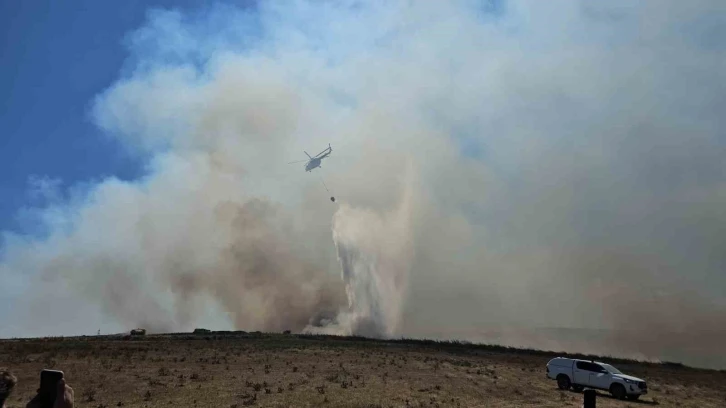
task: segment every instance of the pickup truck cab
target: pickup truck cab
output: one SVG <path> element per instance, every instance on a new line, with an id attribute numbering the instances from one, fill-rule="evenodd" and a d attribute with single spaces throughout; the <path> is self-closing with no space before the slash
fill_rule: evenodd
<path id="1" fill-rule="evenodd" d="M 559 388 L 565 390 L 572 388 L 576 391 L 581 391 L 585 388 L 593 388 L 608 391 L 616 398 L 621 399 L 625 398 L 635 400 L 647 393 L 647 385 L 645 381 L 639 378 L 624 374 L 613 366 L 600 362 L 557 357 L 549 361 L 547 365 L 547 377 L 551 379 L 556 380 Z"/>

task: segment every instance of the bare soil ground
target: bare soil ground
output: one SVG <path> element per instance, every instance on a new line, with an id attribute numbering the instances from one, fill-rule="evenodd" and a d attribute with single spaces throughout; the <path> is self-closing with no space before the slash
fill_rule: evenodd
<path id="1" fill-rule="evenodd" d="M 535 351 L 428 341 L 374 341 L 362 339 L 234 332 L 225 334 L 217 332 L 203 335 L 153 335 L 128 337 L 112 336 L 11 340 L 0 341 L 0 366 L 6 366 L 18 377 L 19 383 L 9 402 L 8 407 L 23 407 L 36 391 L 41 368 L 62 369 L 74 390 L 78 407 L 238 407 L 247 406 L 294 407 L 574 407 L 582 405 L 582 393 L 559 391 L 554 381 L 545 378 L 545 365 L 555 354 Z M 638 402 L 616 400 L 600 392 L 597 407 L 634 407 L 651 405 L 682 407 L 726 407 L 726 372 L 696 369 L 673 364 L 657 364 L 597 358 L 612 363 L 623 371 L 647 379 L 651 392 Z"/>

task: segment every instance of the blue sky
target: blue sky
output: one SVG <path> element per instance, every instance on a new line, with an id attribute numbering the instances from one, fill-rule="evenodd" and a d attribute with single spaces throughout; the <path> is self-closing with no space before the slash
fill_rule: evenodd
<path id="1" fill-rule="evenodd" d="M 27 192 L 30 177 L 47 177 L 61 180 L 64 189 L 76 182 L 114 175 L 122 179 L 133 179 L 141 173 L 142 160 L 120 146 L 116 139 L 105 136 L 89 118 L 88 111 L 94 96 L 113 83 L 118 76 L 128 53 L 123 43 L 127 33 L 143 25 L 148 10 L 154 8 L 193 9 L 199 2 L 188 0 L 174 0 L 106 2 L 91 0 L 77 0 L 70 2 L 38 1 L 0 1 L 0 28 L 2 35 L 0 48 L 0 96 L 2 100 L 0 121 L 0 230 L 22 230 L 26 227 L 18 213 L 24 206 L 43 204 Z"/>

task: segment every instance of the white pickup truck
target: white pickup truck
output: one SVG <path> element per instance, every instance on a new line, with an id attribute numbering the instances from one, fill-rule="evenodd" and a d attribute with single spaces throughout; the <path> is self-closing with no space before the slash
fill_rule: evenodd
<path id="1" fill-rule="evenodd" d="M 647 394 L 647 385 L 645 381 L 639 378 L 624 374 L 613 366 L 600 362 L 573 359 L 558 357 L 549 361 L 547 365 L 547 377 L 551 379 L 556 380 L 559 388 L 565 390 L 572 388 L 576 391 L 581 391 L 585 388 L 591 388 L 609 391 L 615 398 L 636 400 L 642 395 Z"/>

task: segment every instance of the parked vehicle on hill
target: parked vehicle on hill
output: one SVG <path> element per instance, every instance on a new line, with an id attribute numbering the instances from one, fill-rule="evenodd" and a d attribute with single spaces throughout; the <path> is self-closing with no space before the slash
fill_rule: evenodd
<path id="1" fill-rule="evenodd" d="M 551 379 L 556 380 L 559 388 L 565 390 L 572 388 L 576 391 L 581 391 L 585 388 L 590 388 L 604 390 L 610 392 L 615 398 L 636 400 L 642 395 L 647 394 L 647 383 L 642 379 L 624 374 L 611 365 L 600 362 L 557 357 L 549 361 L 547 365 L 547 377 Z"/>

